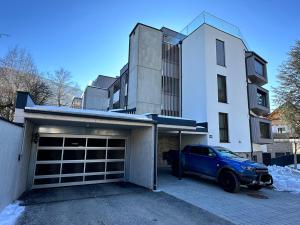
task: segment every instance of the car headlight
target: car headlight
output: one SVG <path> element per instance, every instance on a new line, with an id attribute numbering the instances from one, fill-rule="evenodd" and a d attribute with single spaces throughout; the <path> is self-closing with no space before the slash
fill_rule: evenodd
<path id="1" fill-rule="evenodd" d="M 246 166 L 242 165 L 241 168 L 245 170 L 251 171 L 255 171 L 255 168 L 251 166 Z"/>

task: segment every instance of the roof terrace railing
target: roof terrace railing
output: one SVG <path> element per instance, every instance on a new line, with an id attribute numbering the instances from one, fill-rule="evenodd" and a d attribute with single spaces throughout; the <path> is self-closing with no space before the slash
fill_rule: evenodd
<path id="1" fill-rule="evenodd" d="M 238 27 L 226 21 L 215 16 L 204 11 L 203 12 L 199 14 L 196 18 L 180 31 L 180 33 L 185 35 L 187 36 L 197 29 L 199 27 L 204 24 L 207 24 L 227 33 L 228 33 L 236 37 L 241 39 L 247 48 L 247 50 L 249 50 L 249 46 Z"/>

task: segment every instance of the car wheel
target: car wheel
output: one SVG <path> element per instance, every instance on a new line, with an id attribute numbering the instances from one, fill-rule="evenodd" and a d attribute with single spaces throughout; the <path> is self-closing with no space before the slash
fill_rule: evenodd
<path id="1" fill-rule="evenodd" d="M 259 185 L 248 185 L 248 187 L 250 190 L 254 190 L 257 191 L 261 189 L 263 187 Z"/>
<path id="2" fill-rule="evenodd" d="M 219 182 L 221 186 L 225 191 L 233 193 L 238 192 L 240 188 L 240 183 L 238 178 L 235 173 L 234 173 L 231 171 L 225 171 L 221 173 L 219 178 Z"/>

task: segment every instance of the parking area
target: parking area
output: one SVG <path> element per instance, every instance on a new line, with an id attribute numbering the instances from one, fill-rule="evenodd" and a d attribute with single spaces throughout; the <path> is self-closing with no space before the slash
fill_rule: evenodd
<path id="1" fill-rule="evenodd" d="M 300 224 L 300 219 L 299 215 L 300 207 L 300 195 L 286 192 L 278 192 L 271 189 L 263 189 L 260 191 L 252 191 L 242 187 L 240 192 L 233 194 L 225 192 L 216 184 L 214 182 L 205 180 L 194 176 L 185 176 L 181 181 L 171 175 L 169 169 L 159 169 L 158 188 L 162 191 L 208 211 L 225 219 L 235 224 L 265 224 L 271 224 L 273 225 L 278 224 L 282 225 L 287 224 Z"/>
<path id="2" fill-rule="evenodd" d="M 157 224 L 162 225 L 179 224 L 183 225 L 210 224 L 228 225 L 233 224 L 217 216 L 184 201 L 163 192 L 153 192 L 147 189 L 128 183 L 108 183 L 104 184 L 98 184 L 78 186 L 62 187 L 47 189 L 42 189 L 34 190 L 21 197 L 21 200 L 25 206 L 25 211 L 21 217 L 17 220 L 17 225 L 58 225 L 62 224 L 83 225 L 116 225 L 120 224 L 124 225 Z"/>

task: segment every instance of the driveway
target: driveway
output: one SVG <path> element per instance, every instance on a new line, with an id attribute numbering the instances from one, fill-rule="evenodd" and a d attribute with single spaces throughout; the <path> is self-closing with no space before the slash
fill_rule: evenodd
<path id="1" fill-rule="evenodd" d="M 214 182 L 201 179 L 194 176 L 186 176 L 181 180 L 179 180 L 170 174 L 169 169 L 159 170 L 158 184 L 158 188 L 166 193 L 206 210 L 236 224 L 270 224 L 274 225 L 295 224 L 300 224 L 300 218 L 299 214 L 300 210 L 300 195 L 286 192 L 278 192 L 271 189 L 263 189 L 260 191 L 252 191 L 242 187 L 240 192 L 233 194 L 225 192 L 218 186 Z"/>
<path id="2" fill-rule="evenodd" d="M 104 184 L 70 187 L 47 189 L 43 189 L 29 192 L 20 199 L 25 205 L 25 211 L 18 221 L 16 225 L 39 225 L 58 225 L 62 224 L 83 225 L 94 225 L 99 224 L 104 225 L 111 225 L 126 224 L 130 225 L 151 224 L 178 224 L 182 225 L 205 224 L 233 224 L 217 216 L 186 202 L 176 198 L 163 192 L 152 192 L 146 189 L 131 184 L 121 183 L 119 184 Z"/>

